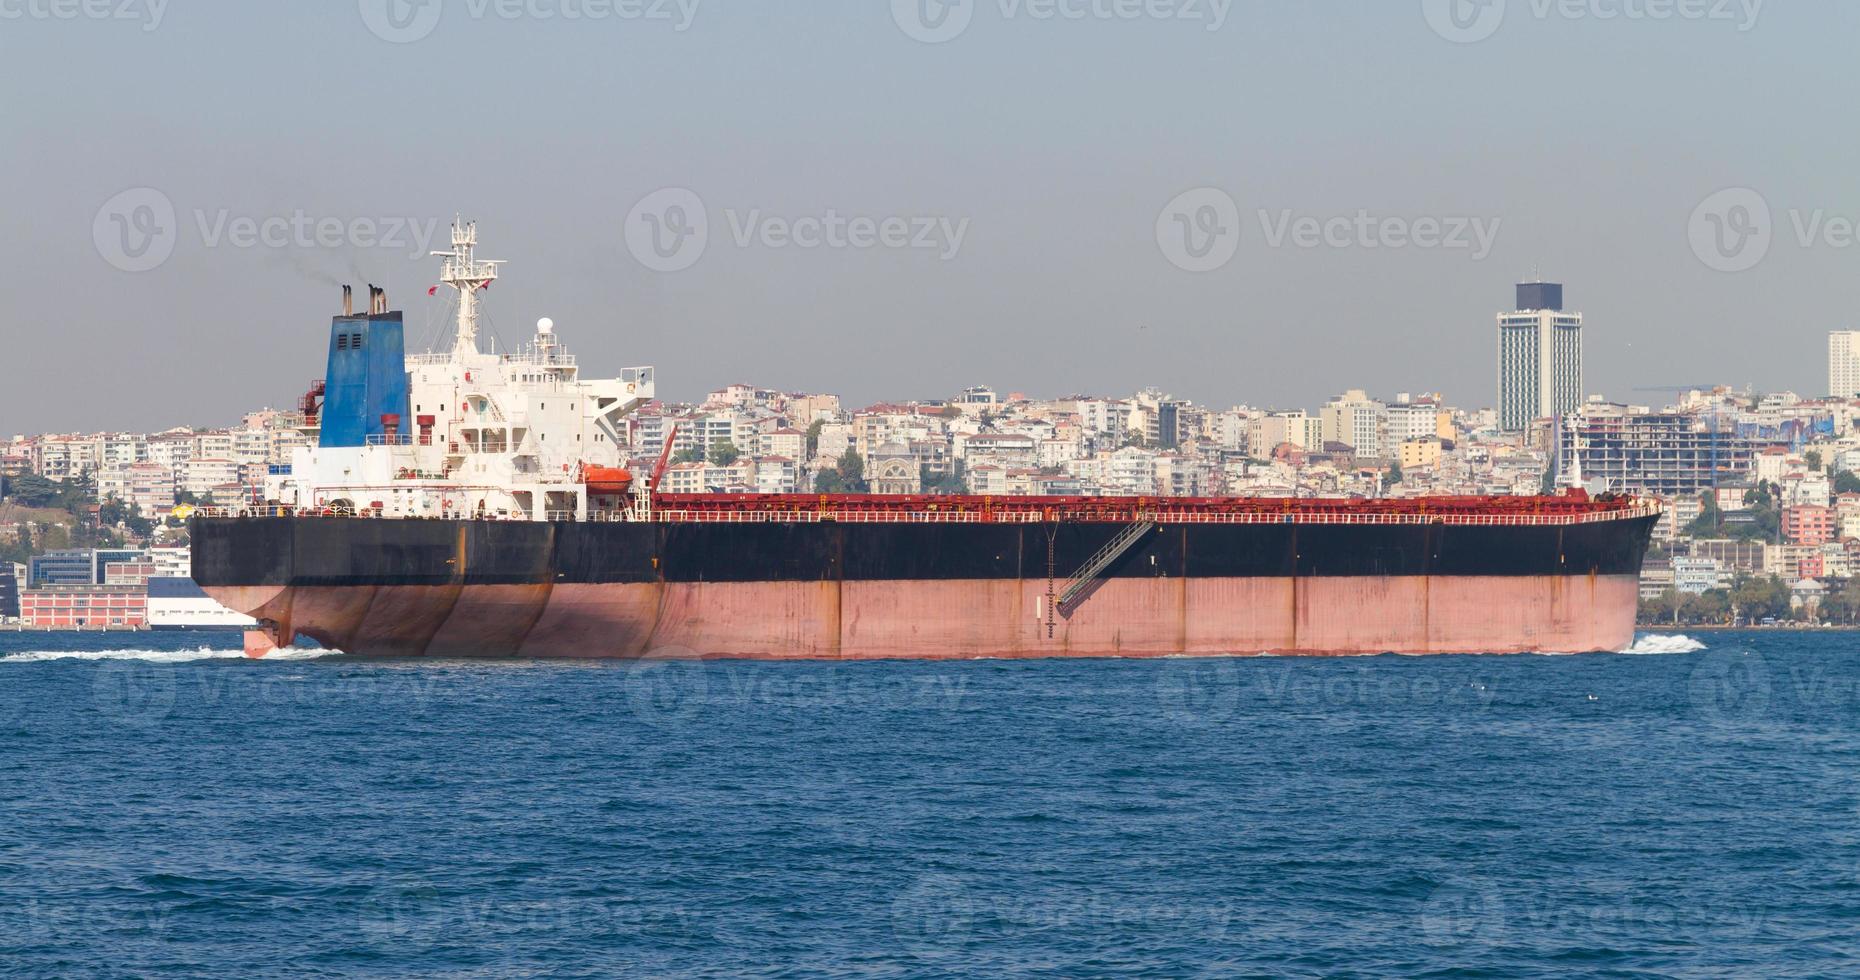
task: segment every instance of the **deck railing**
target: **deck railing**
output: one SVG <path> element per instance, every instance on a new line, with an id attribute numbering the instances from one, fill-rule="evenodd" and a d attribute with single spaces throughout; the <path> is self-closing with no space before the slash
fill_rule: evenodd
<path id="1" fill-rule="evenodd" d="M 724 524 L 972 524 L 1127 523 L 1137 519 L 1163 525 L 1270 525 L 1275 524 L 1396 526 L 1431 525 L 1490 527 L 1573 526 L 1654 517 L 1664 512 L 1662 503 L 1637 499 L 1622 506 L 1599 506 L 1593 509 L 1503 513 L 1446 510 L 1435 512 L 1353 512 L 1345 510 L 1306 510 L 1226 512 L 1181 510 L 1158 506 L 1115 515 L 1096 510 L 1084 511 L 1016 509 L 990 510 L 887 511 L 836 508 L 829 505 L 810 510 L 686 509 L 654 509 L 650 521 L 657 523 Z M 199 507 L 193 516 L 216 519 L 282 517 L 351 517 L 359 519 L 396 519 L 365 509 L 353 515 L 329 508 L 250 507 Z M 589 523 L 625 522 L 631 519 L 626 511 L 592 511 L 584 520 Z M 578 521 L 573 511 L 549 511 L 547 521 L 565 523 Z M 475 516 L 482 520 L 527 521 L 525 516 Z M 475 518 L 468 512 L 435 516 L 445 519 Z"/>
<path id="2" fill-rule="evenodd" d="M 1135 513 L 1134 518 L 1159 524 L 1312 525 L 1343 525 L 1564 526 L 1627 520 L 1660 514 L 1658 505 L 1583 512 L 1530 514 L 1289 512 L 1281 513 L 1219 513 L 1173 512 L 1162 509 Z M 788 512 L 655 510 L 653 519 L 668 523 L 858 523 L 955 524 L 1125 523 L 1125 519 L 1108 519 L 1099 514 L 1047 514 L 1037 511 L 973 512 L 924 512 L 798 511 Z"/>

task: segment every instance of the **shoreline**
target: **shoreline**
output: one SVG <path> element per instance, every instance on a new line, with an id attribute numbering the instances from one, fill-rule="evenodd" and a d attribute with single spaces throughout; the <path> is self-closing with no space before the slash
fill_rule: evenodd
<path id="1" fill-rule="evenodd" d="M 1666 633 L 1682 633 L 1702 631 L 1719 632 L 1765 632 L 1772 631 L 1795 632 L 1853 632 L 1860 631 L 1860 624 L 1852 625 L 1812 625 L 1802 624 L 1769 626 L 1687 625 L 1674 626 L 1670 624 L 1656 625 L 1641 624 L 1636 627 L 1640 631 Z"/>
<path id="2" fill-rule="evenodd" d="M 59 633 L 82 634 L 133 633 L 153 632 L 149 627 L 125 627 L 121 626 L 103 627 L 56 628 L 46 627 L 31 627 L 15 624 L 0 625 L 0 633 Z"/>

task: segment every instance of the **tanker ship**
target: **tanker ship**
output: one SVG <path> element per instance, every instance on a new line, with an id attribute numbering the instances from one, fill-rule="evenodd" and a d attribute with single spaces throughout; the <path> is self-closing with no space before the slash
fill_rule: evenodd
<path id="1" fill-rule="evenodd" d="M 258 657 L 304 637 L 354 655 L 400 657 L 907 659 L 1576 652 L 1624 649 L 1633 639 L 1640 567 L 1661 506 L 1650 500 L 1571 490 L 1559 496 L 1365 499 L 706 494 L 660 492 L 672 441 L 669 435 L 650 475 L 625 470 L 632 416 L 655 396 L 652 368 L 628 369 L 612 380 L 585 381 L 546 318 L 517 353 L 480 349 L 479 295 L 498 278 L 500 263 L 476 258 L 476 226 L 455 223 L 441 281 L 458 296 L 451 350 L 407 356 L 402 315 L 372 286 L 366 314 L 349 301 L 331 323 L 327 372 L 300 405 L 309 442 L 243 507 L 197 509 L 191 520 L 194 579 L 219 603 L 256 619 L 246 651 Z"/>

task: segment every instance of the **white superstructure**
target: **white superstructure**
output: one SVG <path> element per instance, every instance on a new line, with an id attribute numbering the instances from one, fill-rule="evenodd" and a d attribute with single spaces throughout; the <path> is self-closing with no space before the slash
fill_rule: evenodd
<path id="1" fill-rule="evenodd" d="M 590 467 L 619 468 L 628 442 L 626 417 L 655 397 L 652 367 L 626 369 L 615 379 L 583 381 L 575 358 L 561 345 L 551 319 L 539 320 L 534 337 L 517 353 L 484 352 L 479 346 L 479 293 L 498 278 L 500 262 L 477 259 L 475 223 L 456 222 L 450 251 L 432 253 L 444 259 L 441 282 L 457 293 L 456 332 L 451 350 L 406 356 L 411 417 L 402 433 L 369 438 L 367 446 L 297 448 L 289 472 L 272 476 L 266 489 L 269 504 L 299 510 L 366 512 L 392 517 L 497 517 L 534 520 L 591 518 L 586 481 Z M 626 497 L 626 507 L 644 507 L 643 491 Z"/>

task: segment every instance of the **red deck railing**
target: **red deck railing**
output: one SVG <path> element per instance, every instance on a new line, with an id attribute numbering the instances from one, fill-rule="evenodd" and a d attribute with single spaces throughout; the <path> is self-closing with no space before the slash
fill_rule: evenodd
<path id="1" fill-rule="evenodd" d="M 836 521 L 846 523 L 1128 523 L 1147 520 L 1167 524 L 1190 523 L 1406 524 L 1517 525 L 1580 524 L 1658 515 L 1662 505 L 1647 498 L 1615 497 L 1590 498 L 1583 493 L 1553 497 L 1444 497 L 1389 499 L 1077 497 L 893 496 L 853 495 L 658 495 L 653 516 L 662 521 L 743 523 Z"/>
<path id="2" fill-rule="evenodd" d="M 1047 523 L 1292 524 L 1527 526 L 1587 524 L 1656 516 L 1664 506 L 1650 498 L 1604 496 L 1598 499 L 1574 493 L 1558 497 L 1441 497 L 1396 499 L 920 496 L 842 495 L 709 495 L 657 494 L 651 520 L 670 523 L 791 523 L 1030 524 Z M 198 508 L 196 515 L 208 518 L 269 517 L 382 517 L 369 509 L 352 515 L 324 509 L 294 510 L 279 507 L 229 508 Z M 626 520 L 624 512 L 590 512 L 589 521 Z M 551 519 L 573 520 L 572 514 L 551 512 Z"/>

